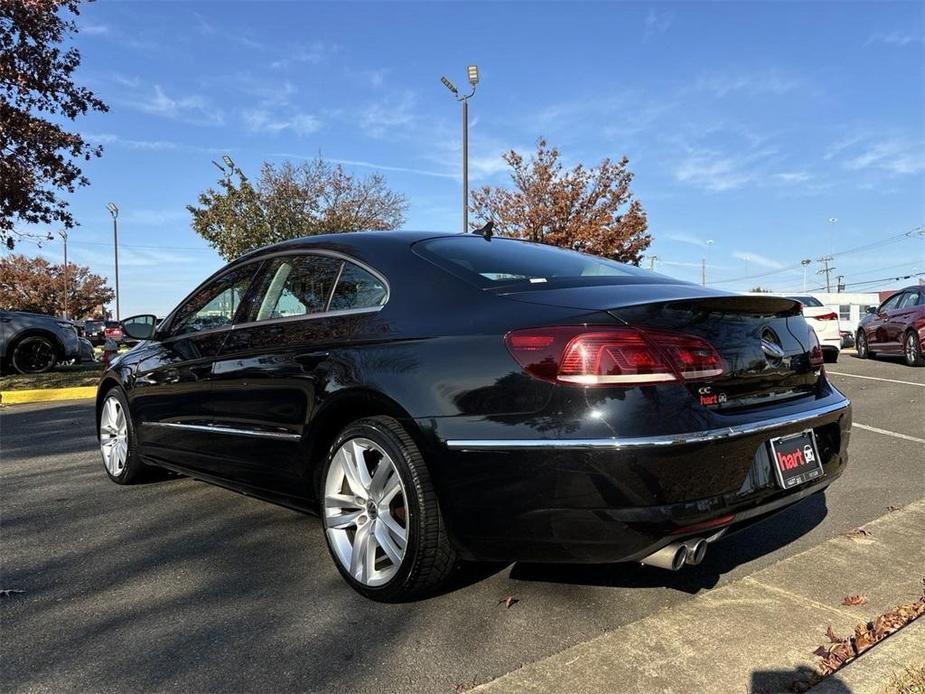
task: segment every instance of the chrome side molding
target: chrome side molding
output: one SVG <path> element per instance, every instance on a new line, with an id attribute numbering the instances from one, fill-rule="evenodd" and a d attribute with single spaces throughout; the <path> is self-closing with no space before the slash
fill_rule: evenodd
<path id="1" fill-rule="evenodd" d="M 447 447 L 453 450 L 470 451 L 528 449 L 602 449 L 617 450 L 675 446 L 689 444 L 704 443 L 757 433 L 781 427 L 804 423 L 825 415 L 849 409 L 851 401 L 844 399 L 840 401 L 796 414 L 781 416 L 756 422 L 697 432 L 636 438 L 564 439 L 525 439 L 447 440 Z"/>
<path id="2" fill-rule="evenodd" d="M 218 425 L 190 424 L 158 422 L 142 422 L 143 427 L 168 428 L 184 430 L 253 437 L 289 441 L 300 441 L 302 435 L 283 432 L 265 431 L 250 429 L 243 429 Z"/>

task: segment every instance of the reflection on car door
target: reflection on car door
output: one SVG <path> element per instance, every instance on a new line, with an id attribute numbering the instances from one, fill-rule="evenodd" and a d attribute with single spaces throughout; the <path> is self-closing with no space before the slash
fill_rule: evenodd
<path id="1" fill-rule="evenodd" d="M 891 344 L 888 326 L 891 311 L 895 308 L 902 296 L 901 292 L 892 296 L 882 303 L 878 309 L 876 316 L 868 328 L 868 340 L 872 349 L 875 345 L 880 352 L 885 348 L 896 346 Z"/>
<path id="2" fill-rule="evenodd" d="M 374 317 L 387 299 L 386 282 L 371 271 L 338 256 L 319 253 L 280 256 L 268 264 L 246 322 L 236 325 L 216 362 L 214 372 L 214 400 L 218 420 L 243 433 L 235 440 L 224 441 L 215 452 L 223 457 L 226 474 L 241 482 L 270 484 L 277 490 L 293 490 L 294 495 L 311 493 L 310 480 L 304 480 L 306 453 L 302 435 L 316 405 L 327 393 L 337 389 L 344 366 L 333 351 L 348 348 L 352 341 L 371 335 Z"/>
<path id="3" fill-rule="evenodd" d="M 917 311 L 916 305 L 918 301 L 918 292 L 906 291 L 901 296 L 894 309 L 888 313 L 887 327 L 886 328 L 889 341 L 895 344 L 898 351 L 902 351 L 902 343 L 904 334 L 906 329 L 911 322 L 912 315 Z"/>
<path id="4" fill-rule="evenodd" d="M 258 268 L 258 263 L 251 263 L 230 270 L 197 290 L 171 315 L 164 338 L 144 344 L 144 354 L 138 363 L 132 390 L 132 407 L 143 455 L 159 458 L 192 468 L 213 471 L 212 458 L 209 452 L 212 438 L 219 435 L 206 430 L 214 423 L 209 401 L 213 363 L 230 331 L 235 314 L 242 308 L 253 278 Z"/>

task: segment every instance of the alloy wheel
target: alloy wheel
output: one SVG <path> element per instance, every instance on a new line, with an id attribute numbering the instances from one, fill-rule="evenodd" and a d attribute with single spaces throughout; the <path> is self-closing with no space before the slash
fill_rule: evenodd
<path id="1" fill-rule="evenodd" d="M 26 338 L 15 347 L 12 360 L 14 368 L 21 373 L 40 373 L 46 371 L 54 366 L 56 359 L 54 346 L 45 338 L 36 336 Z"/>
<path id="2" fill-rule="evenodd" d="M 859 332 L 856 342 L 856 346 L 858 355 L 862 358 L 867 357 L 867 343 L 866 338 L 863 332 Z"/>
<path id="3" fill-rule="evenodd" d="M 110 475 L 117 477 L 122 474 L 125 468 L 128 454 L 128 429 L 126 415 L 122 405 L 115 396 L 110 396 L 105 401 L 102 409 L 100 421 L 100 446 L 104 464 Z"/>
<path id="4" fill-rule="evenodd" d="M 328 468 L 324 488 L 324 519 L 327 536 L 337 558 L 345 570 L 358 582 L 369 587 L 381 586 L 389 582 L 399 570 L 405 557 L 408 541 L 409 515 L 404 483 L 392 459 L 383 449 L 371 440 L 357 437 L 346 441 L 337 449 Z"/>
<path id="5" fill-rule="evenodd" d="M 905 354 L 907 365 L 915 365 L 918 358 L 915 334 L 911 333 L 907 334 L 905 342 Z"/>

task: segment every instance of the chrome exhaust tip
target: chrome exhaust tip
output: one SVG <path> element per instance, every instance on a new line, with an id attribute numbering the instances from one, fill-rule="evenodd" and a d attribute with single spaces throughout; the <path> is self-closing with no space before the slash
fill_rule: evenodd
<path id="1" fill-rule="evenodd" d="M 682 543 L 673 543 L 668 545 L 648 556 L 640 560 L 642 564 L 674 571 L 680 570 L 688 560 L 689 551 L 688 547 Z"/>
<path id="2" fill-rule="evenodd" d="M 689 565 L 699 565 L 704 558 L 708 547 L 708 542 L 704 539 L 695 539 L 684 543 L 688 551 L 686 561 Z"/>

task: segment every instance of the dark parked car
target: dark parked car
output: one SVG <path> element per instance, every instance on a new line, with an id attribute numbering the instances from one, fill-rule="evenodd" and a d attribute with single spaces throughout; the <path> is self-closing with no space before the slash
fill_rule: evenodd
<path id="1" fill-rule="evenodd" d="M 859 325 L 855 342 L 858 355 L 861 359 L 879 355 L 903 356 L 908 366 L 925 366 L 925 286 L 911 286 L 897 292 L 891 296 L 878 307 L 869 309 L 868 315 L 864 316 Z"/>
<path id="2" fill-rule="evenodd" d="M 104 345 L 107 339 L 112 339 L 119 343 L 123 337 L 123 331 L 121 323 L 117 321 L 105 320 L 89 320 L 84 323 L 83 328 L 84 336 L 95 346 L 99 346 Z"/>
<path id="3" fill-rule="evenodd" d="M 76 359 L 80 359 L 81 350 L 77 330 L 73 323 L 47 315 L 27 312 L 0 310 L 0 365 L 3 371 L 12 370 L 21 373 L 39 373 L 51 369 L 58 362 Z"/>
<path id="4" fill-rule="evenodd" d="M 795 301 L 779 297 L 731 295 L 580 253 L 510 239 L 403 232 L 330 234 L 287 242 L 249 253 L 210 277 L 157 326 L 153 315 L 123 320 L 127 336 L 147 340 L 115 360 L 98 387 L 97 414 L 104 466 L 114 482 L 129 485 L 157 465 L 291 507 L 321 514 L 330 552 L 344 579 L 359 592 L 377 600 L 399 600 L 431 591 L 448 577 L 458 560 L 589 562 L 636 561 L 672 569 L 701 562 L 710 541 L 826 488 L 845 468 L 851 414 L 849 402 L 826 379 L 821 348 Z"/>

